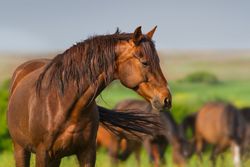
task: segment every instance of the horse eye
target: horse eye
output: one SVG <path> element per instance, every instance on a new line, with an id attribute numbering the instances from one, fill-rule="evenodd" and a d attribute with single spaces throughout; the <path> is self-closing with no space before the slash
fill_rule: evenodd
<path id="1" fill-rule="evenodd" d="M 140 62 L 144 65 L 142 66 L 148 66 L 149 64 L 149 63 L 145 61 L 146 62 Z"/>

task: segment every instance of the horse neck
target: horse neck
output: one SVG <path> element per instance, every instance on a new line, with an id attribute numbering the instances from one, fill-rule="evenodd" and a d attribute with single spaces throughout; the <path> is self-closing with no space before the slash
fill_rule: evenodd
<path id="1" fill-rule="evenodd" d="M 87 87 L 86 91 L 83 92 L 81 96 L 81 97 L 83 96 L 87 96 L 89 98 L 95 99 L 106 86 L 112 82 L 112 81 L 107 82 L 105 76 L 105 74 L 103 73 L 101 74 L 100 74 L 95 82 L 96 83 L 93 83 L 87 86 Z"/>
<path id="2" fill-rule="evenodd" d="M 58 100 L 60 101 L 59 103 L 63 109 L 61 110 L 65 113 L 60 115 L 62 116 L 61 117 L 58 122 L 55 123 L 54 126 L 55 131 L 53 131 L 53 135 L 57 135 L 62 128 L 66 125 L 65 122 L 69 122 L 74 123 L 79 122 L 79 119 L 81 115 L 82 111 L 92 112 L 91 108 L 88 111 L 88 107 L 94 107 L 93 106 L 95 97 L 100 93 L 100 91 L 104 89 L 106 84 L 105 81 L 105 76 L 104 74 L 100 74 L 97 79 L 95 83 L 88 85 L 86 85 L 87 87 L 83 93 L 79 96 L 76 90 L 71 91 L 70 89 L 67 89 L 67 93 L 66 91 L 63 97 L 62 95 Z M 51 141 L 51 145 L 53 142 L 53 138 L 51 138 L 47 141 Z M 69 86 L 75 86 L 71 82 Z"/>
<path id="3" fill-rule="evenodd" d="M 106 83 L 105 79 L 105 75 L 104 74 L 100 74 L 97 79 L 95 83 L 88 85 L 88 86 L 85 90 L 77 99 L 74 106 L 74 109 L 71 111 L 74 116 L 74 118 L 79 118 L 79 116 L 83 110 L 87 108 L 89 105 L 93 103 L 95 99 L 100 93 L 109 83 Z"/>

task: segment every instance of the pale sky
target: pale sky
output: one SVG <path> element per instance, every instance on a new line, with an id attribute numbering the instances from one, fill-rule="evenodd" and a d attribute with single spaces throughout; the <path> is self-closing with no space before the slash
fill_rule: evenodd
<path id="1" fill-rule="evenodd" d="M 244 0 L 174 0 L 170 1 L 166 0 L 159 1 L 155 0 L 92 0 L 87 1 L 81 0 L 42 0 L 38 1 L 32 0 L 0 0 L 0 51 L 10 51 L 14 52 L 18 51 L 29 52 L 50 52 L 67 49 L 74 43 L 85 39 L 89 36 L 97 34 L 113 33 L 117 27 L 126 32 L 133 32 L 136 27 L 141 25 L 143 33 L 147 32 L 156 25 L 159 25 L 154 37 L 158 49 L 250 49 L 250 0 Z"/>

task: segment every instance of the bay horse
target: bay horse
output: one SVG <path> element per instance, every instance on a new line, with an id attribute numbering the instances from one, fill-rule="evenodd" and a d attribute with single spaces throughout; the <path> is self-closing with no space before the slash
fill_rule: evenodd
<path id="1" fill-rule="evenodd" d="M 176 165 L 181 166 L 186 166 L 186 157 L 190 155 L 191 147 L 187 141 L 179 132 L 179 127 L 176 122 L 172 116 L 169 112 L 161 112 L 159 121 L 164 128 L 164 130 L 159 129 L 153 137 L 149 136 L 144 138 L 143 142 L 137 140 L 129 139 L 124 138 L 125 145 L 121 146 L 122 140 L 123 137 L 118 137 L 109 132 L 103 128 L 99 128 L 97 136 L 97 143 L 98 143 L 109 150 L 109 154 L 112 159 L 112 161 L 117 163 L 118 159 L 124 161 L 133 153 L 135 153 L 135 157 L 137 161 L 138 167 L 140 164 L 140 151 L 143 146 L 145 147 L 151 161 L 153 162 L 154 166 L 160 166 L 160 164 L 165 162 L 164 155 L 166 149 L 168 144 L 173 145 L 173 160 Z M 135 111 L 144 113 L 148 113 L 153 112 L 153 109 L 149 103 L 143 100 L 124 100 L 117 104 L 114 109 L 115 111 L 120 112 Z"/>
<path id="2" fill-rule="evenodd" d="M 104 134 L 107 133 L 111 135 L 112 133 L 112 137 L 116 138 L 118 137 L 125 136 L 128 138 L 133 138 L 140 139 L 145 136 L 145 134 L 150 134 L 148 135 L 152 134 L 151 130 L 152 132 L 156 127 L 156 129 L 161 128 L 159 123 L 155 121 L 152 121 L 152 119 L 157 119 L 157 115 L 151 114 L 146 114 L 140 113 L 140 114 L 133 112 L 120 113 L 116 112 L 115 113 L 111 110 L 104 108 L 100 106 L 96 106 L 98 107 L 99 117 L 100 117 L 99 121 L 101 122 L 102 126 L 100 124 L 97 137 L 97 142 L 99 139 L 100 133 L 104 132 Z M 43 66 L 47 64 L 52 60 L 48 59 L 34 59 L 36 60 L 31 60 L 24 63 L 17 68 L 14 73 L 12 78 L 10 90 L 13 91 L 20 80 L 28 74 L 34 70 Z M 102 146 L 106 144 L 106 142 L 102 142 Z M 150 124 L 154 124 L 151 127 Z M 110 150 L 110 153 L 112 153 L 112 150 Z M 104 141 L 109 141 L 107 140 L 101 140 Z M 10 92 L 11 96 L 12 92 Z M 144 134 L 140 134 L 142 133 L 146 133 Z M 126 126 L 123 125 L 126 124 Z M 129 118 L 128 120 L 126 119 Z M 123 133 L 120 132 L 122 131 Z M 137 136 L 132 136 L 135 135 Z"/>
<path id="3" fill-rule="evenodd" d="M 149 116 L 153 116 L 152 117 L 157 119 L 154 114 L 148 114 L 129 112 L 123 113 L 113 112 L 112 110 L 106 109 L 100 106 L 97 106 L 99 114 L 101 125 L 99 125 L 97 137 L 97 141 L 101 141 L 102 145 L 107 145 L 106 141 L 111 141 L 115 142 L 117 140 L 112 140 L 108 138 L 114 137 L 113 138 L 121 137 L 121 130 L 123 130 L 123 135 L 127 134 L 126 135 L 126 137 L 130 138 L 141 137 L 136 139 L 142 140 L 141 139 L 142 136 L 131 136 L 130 132 L 135 131 L 132 133 L 138 132 L 142 132 L 146 134 L 151 134 L 151 130 L 154 130 L 154 128 L 160 128 L 158 123 L 148 119 Z M 49 63 L 52 60 L 48 59 L 34 59 L 36 60 L 31 60 L 24 63 L 17 68 L 14 73 L 12 79 L 10 89 L 10 91 L 13 91 L 20 80 L 28 74 L 34 70 Z M 156 126 L 157 127 L 152 126 L 148 128 L 148 124 L 146 125 L 143 123 L 147 123 L 152 124 L 153 122 Z M 103 136 L 104 136 L 108 139 L 106 140 L 100 140 L 99 138 Z M 109 152 L 112 156 L 115 151 L 111 150 Z M 112 122 L 110 119 L 114 119 L 115 120 L 119 119 L 119 121 Z M 125 120 L 125 123 L 124 119 L 128 118 L 129 116 L 129 120 Z M 113 128 L 118 128 L 116 127 L 120 128 L 118 130 Z M 116 142 L 111 144 L 116 145 Z M 137 133 L 136 133 L 136 135 L 142 135 Z M 127 125 L 124 127 L 124 123 Z M 143 129 L 143 128 L 147 128 L 148 129 Z M 118 137 L 117 133 L 119 133 Z M 111 148 L 115 148 L 117 147 L 113 147 Z M 12 94 L 12 92 L 9 93 Z M 131 144 L 128 145 L 131 146 Z M 109 118 L 112 117 L 114 118 Z M 110 132 L 113 131 L 112 133 Z"/>
<path id="4" fill-rule="evenodd" d="M 96 137 L 99 121 L 99 114 L 94 100 L 99 93 L 111 82 L 117 78 L 123 85 L 135 91 L 149 101 L 155 110 L 160 110 L 165 107 L 171 107 L 171 95 L 165 78 L 162 72 L 159 63 L 159 59 L 154 44 L 151 39 L 155 31 L 156 27 L 146 34 L 142 34 L 140 26 L 132 33 L 120 33 L 118 30 L 115 34 L 107 35 L 103 35 L 91 37 L 73 46 L 47 63 L 20 78 L 15 76 L 11 80 L 20 80 L 12 85 L 8 106 L 7 120 L 9 130 L 13 143 L 15 156 L 16 166 L 29 166 L 30 152 L 36 153 L 36 167 L 59 166 L 62 157 L 76 154 L 80 165 L 81 166 L 94 166 L 96 154 Z"/>
<path id="5" fill-rule="evenodd" d="M 244 121 L 238 109 L 231 104 L 223 102 L 209 102 L 202 107 L 197 114 L 195 122 L 195 139 L 196 151 L 201 160 L 201 154 L 203 147 L 204 142 L 214 145 L 212 153 L 210 158 L 212 161 L 214 167 L 216 163 L 216 158 L 221 152 L 225 151 L 228 147 L 232 147 L 234 166 L 239 167 L 240 165 L 240 147 L 242 140 L 244 136 Z"/>

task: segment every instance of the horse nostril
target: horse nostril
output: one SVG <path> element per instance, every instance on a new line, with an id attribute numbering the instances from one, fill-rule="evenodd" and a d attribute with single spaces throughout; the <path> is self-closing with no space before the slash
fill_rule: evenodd
<path id="1" fill-rule="evenodd" d="M 165 107 L 170 108 L 171 108 L 172 104 L 171 99 L 169 98 L 165 98 L 164 103 Z"/>

